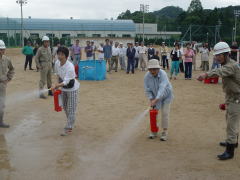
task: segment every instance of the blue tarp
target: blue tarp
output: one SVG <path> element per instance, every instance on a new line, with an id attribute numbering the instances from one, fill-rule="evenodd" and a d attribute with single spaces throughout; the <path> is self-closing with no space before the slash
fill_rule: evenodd
<path id="1" fill-rule="evenodd" d="M 79 80 L 98 80 L 96 81 L 105 80 L 106 78 L 106 61 L 104 60 L 81 60 L 79 64 Z"/>

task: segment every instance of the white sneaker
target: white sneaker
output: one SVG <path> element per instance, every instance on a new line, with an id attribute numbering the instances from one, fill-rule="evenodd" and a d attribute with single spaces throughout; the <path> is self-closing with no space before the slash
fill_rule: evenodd
<path id="1" fill-rule="evenodd" d="M 153 139 L 157 137 L 157 133 L 152 133 L 152 131 L 148 137 L 149 139 Z"/>
<path id="2" fill-rule="evenodd" d="M 167 139 L 167 132 L 165 131 L 164 130 L 161 134 L 160 140 L 162 141 L 166 141 Z"/>

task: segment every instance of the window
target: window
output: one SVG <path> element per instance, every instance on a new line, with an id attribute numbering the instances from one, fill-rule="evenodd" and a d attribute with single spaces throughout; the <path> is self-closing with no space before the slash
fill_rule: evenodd
<path id="1" fill-rule="evenodd" d="M 70 37 L 70 34 L 62 34 L 62 36 L 63 38 Z"/>
<path id="2" fill-rule="evenodd" d="M 46 36 L 48 36 L 50 38 L 54 38 L 55 36 L 55 34 L 51 33 L 47 33 Z"/>
<path id="3" fill-rule="evenodd" d="M 123 34 L 122 37 L 124 38 L 131 37 L 131 35 L 129 34 Z"/>
<path id="4" fill-rule="evenodd" d="M 84 34 L 77 34 L 77 37 L 83 38 L 87 36 Z"/>
<path id="5" fill-rule="evenodd" d="M 116 37 L 116 35 L 114 34 L 108 34 L 108 37 Z"/>
<path id="6" fill-rule="evenodd" d="M 39 38 L 39 34 L 37 33 L 30 33 L 30 35 L 31 39 L 35 39 Z"/>
<path id="7" fill-rule="evenodd" d="M 101 34 L 92 34 L 92 37 L 101 37 Z"/>

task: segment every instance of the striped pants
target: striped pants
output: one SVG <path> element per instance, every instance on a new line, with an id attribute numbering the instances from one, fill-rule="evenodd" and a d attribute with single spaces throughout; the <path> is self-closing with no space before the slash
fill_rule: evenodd
<path id="1" fill-rule="evenodd" d="M 76 112 L 77 108 L 78 98 L 78 90 L 74 90 L 76 91 L 63 91 L 62 94 L 63 104 L 63 108 L 66 114 L 67 118 L 67 123 L 65 128 L 67 128 L 68 130 L 68 128 L 72 129 L 74 125 Z"/>

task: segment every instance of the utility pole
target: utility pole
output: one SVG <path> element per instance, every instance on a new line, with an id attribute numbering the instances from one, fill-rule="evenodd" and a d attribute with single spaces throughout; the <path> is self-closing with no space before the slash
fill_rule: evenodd
<path id="1" fill-rule="evenodd" d="M 190 25 L 190 42 L 192 42 L 192 25 Z"/>
<path id="2" fill-rule="evenodd" d="M 140 10 L 143 14 L 143 33 L 142 31 L 143 43 L 145 39 L 144 36 L 145 36 L 144 31 L 145 27 L 144 29 L 145 17 L 144 16 L 147 11 L 148 13 L 149 7 L 149 5 L 144 4 L 140 4 Z"/>
<path id="3" fill-rule="evenodd" d="M 236 41 L 237 27 L 237 16 L 238 18 L 240 14 L 240 10 L 234 10 L 235 22 L 234 32 L 234 36 L 233 41 L 235 42 Z"/>
<path id="4" fill-rule="evenodd" d="M 217 37 L 217 24 L 215 27 L 215 43 L 216 45 Z"/>
<path id="5" fill-rule="evenodd" d="M 220 28 L 222 24 L 221 20 L 218 20 L 218 23 L 215 27 L 215 43 L 216 45 L 217 41 L 221 39 L 220 32 Z M 218 38 L 218 39 L 217 40 L 217 38 Z"/>
<path id="6" fill-rule="evenodd" d="M 23 13 L 22 6 L 26 4 L 27 4 L 27 0 L 17 0 L 16 3 L 20 5 L 21 11 L 21 32 L 20 41 L 22 48 L 24 46 L 24 42 L 23 31 Z"/>

